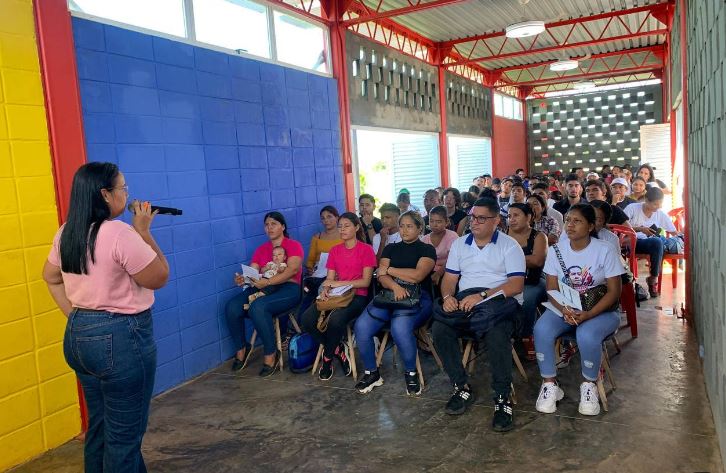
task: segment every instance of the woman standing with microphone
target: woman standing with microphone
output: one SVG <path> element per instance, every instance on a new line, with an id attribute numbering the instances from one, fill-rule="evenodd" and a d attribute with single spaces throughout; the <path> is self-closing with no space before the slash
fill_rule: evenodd
<path id="1" fill-rule="evenodd" d="M 88 428 L 85 439 L 84 460 L 86 472 L 147 472 L 141 453 L 142 439 L 146 429 L 156 367 L 156 349 L 150 308 L 154 301 L 154 290 L 163 287 L 168 279 L 169 267 L 164 255 L 150 234 L 150 226 L 156 212 L 152 213 L 150 203 L 134 201 L 132 205 L 134 215 L 132 226 L 115 219 L 125 211 L 129 191 L 124 176 L 114 163 L 88 163 L 79 168 L 73 179 L 67 221 L 56 233 L 50 253 L 43 270 L 43 276 L 56 303 L 68 319 L 64 340 L 65 359 L 80 379 L 88 409 Z"/>

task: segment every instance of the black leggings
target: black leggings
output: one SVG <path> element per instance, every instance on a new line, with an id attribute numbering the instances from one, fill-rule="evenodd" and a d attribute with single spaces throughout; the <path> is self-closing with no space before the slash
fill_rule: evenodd
<path id="1" fill-rule="evenodd" d="M 326 358 L 331 358 L 336 348 L 346 334 L 346 329 L 349 322 L 353 320 L 361 314 L 367 305 L 367 297 L 359 295 L 355 295 L 353 299 L 347 307 L 335 310 L 331 313 L 326 332 L 320 332 L 317 328 L 317 322 L 319 313 L 314 303 L 302 314 L 301 322 L 304 330 L 312 335 L 316 342 L 324 345 L 324 354 Z"/>

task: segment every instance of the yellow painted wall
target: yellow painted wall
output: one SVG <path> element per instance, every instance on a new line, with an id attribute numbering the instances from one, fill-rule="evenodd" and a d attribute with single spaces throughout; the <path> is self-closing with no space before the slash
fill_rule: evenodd
<path id="1" fill-rule="evenodd" d="M 80 432 L 80 417 L 75 377 L 63 358 L 62 343 L 65 319 L 53 302 L 41 277 L 42 267 L 58 225 L 52 169 L 35 31 L 31 0 L 0 0 L 0 471 L 13 466 L 69 440 Z"/>

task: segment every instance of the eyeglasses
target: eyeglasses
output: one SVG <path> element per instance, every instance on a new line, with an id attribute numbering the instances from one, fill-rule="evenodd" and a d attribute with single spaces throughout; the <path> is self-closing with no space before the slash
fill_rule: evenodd
<path id="1" fill-rule="evenodd" d="M 484 224 L 485 223 L 489 220 L 491 219 L 495 219 L 499 216 L 483 216 L 479 215 L 479 216 L 475 215 L 471 214 L 473 215 L 470 215 L 472 222 L 476 222 L 480 224 Z"/>
<path id="2" fill-rule="evenodd" d="M 111 191 L 119 189 L 123 190 L 124 192 L 128 194 L 129 192 L 129 186 L 127 185 L 122 185 L 124 186 L 112 187 L 106 188 L 106 189 Z"/>

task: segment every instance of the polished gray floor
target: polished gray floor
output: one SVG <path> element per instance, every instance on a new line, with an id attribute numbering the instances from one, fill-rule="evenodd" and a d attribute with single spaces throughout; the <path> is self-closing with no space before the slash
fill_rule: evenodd
<path id="1" fill-rule="evenodd" d="M 661 298 L 643 305 L 638 312 L 640 337 L 632 340 L 628 328 L 618 332 L 623 352 L 611 358 L 618 389 L 608 395 L 611 411 L 592 418 L 577 414 L 580 376 L 577 362 L 560 373 L 566 396 L 555 415 L 538 414 L 533 407 L 539 385 L 536 363 L 525 363 L 530 382 L 514 374 L 519 404 L 515 408 L 516 430 L 502 435 L 490 430 L 492 408 L 486 363 L 478 362 L 473 383 L 479 395 L 476 405 L 463 416 L 452 418 L 442 411 L 451 390 L 446 379 L 429 356 L 422 357 L 427 386 L 421 398 L 406 398 L 400 366 L 393 366 L 390 350 L 383 362 L 384 385 L 365 397 L 354 392 L 352 379 L 337 376 L 325 384 L 308 374 L 298 375 L 286 372 L 265 380 L 258 379 L 259 358 L 241 375 L 232 375 L 227 364 L 155 399 L 143 448 L 149 471 L 156 472 L 414 472 L 586 471 L 631 472 L 722 472 L 723 467 L 699 361 L 697 343 L 692 328 L 658 307 L 680 306 L 683 284 L 682 279 L 675 295 L 666 287 Z M 73 441 L 14 470 L 18 472 L 82 472 L 82 443 Z"/>

